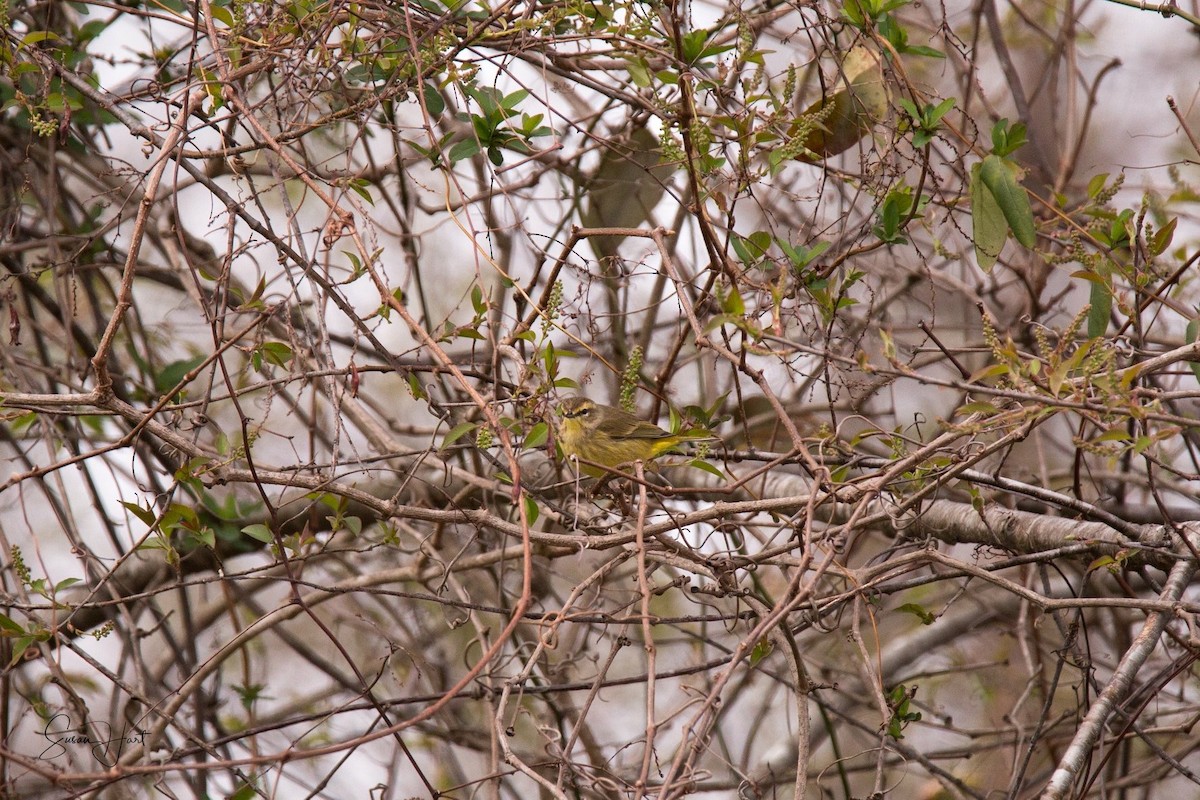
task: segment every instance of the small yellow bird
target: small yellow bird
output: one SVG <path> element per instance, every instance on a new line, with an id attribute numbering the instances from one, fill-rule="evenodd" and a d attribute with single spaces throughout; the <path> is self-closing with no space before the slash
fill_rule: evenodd
<path id="1" fill-rule="evenodd" d="M 648 462 L 688 441 L 711 441 L 717 438 L 704 429 L 692 429 L 675 433 L 671 433 L 620 408 L 598 404 L 587 398 L 575 396 L 564 399 L 558 407 L 558 440 L 565 455 L 577 459 L 581 470 L 590 476 L 599 477 L 618 467 L 638 461 Z"/>

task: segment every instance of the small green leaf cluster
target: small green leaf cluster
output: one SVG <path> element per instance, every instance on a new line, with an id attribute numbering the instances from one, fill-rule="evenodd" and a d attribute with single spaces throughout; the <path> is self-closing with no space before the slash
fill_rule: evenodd
<path id="1" fill-rule="evenodd" d="M 699 66 L 704 60 L 728 51 L 734 49 L 735 45 L 731 44 L 717 44 L 711 43 L 715 32 L 707 29 L 694 29 L 683 34 L 679 43 L 679 52 L 681 60 L 688 66 Z"/>
<path id="2" fill-rule="evenodd" d="M 913 2 L 913 0 L 846 0 L 841 9 L 841 17 L 851 25 L 863 31 L 875 30 L 888 42 L 897 53 L 916 55 L 934 58 L 945 58 L 944 53 L 926 45 L 910 45 L 908 31 L 901 24 L 893 12 Z"/>
<path id="3" fill-rule="evenodd" d="M 517 400 L 517 412 L 513 417 L 501 416 L 499 422 L 525 449 L 535 449 L 543 446 L 549 438 L 549 427 L 536 410 L 543 397 L 554 389 L 575 389 L 579 386 L 573 379 L 560 376 L 561 359 L 576 356 L 573 352 L 556 347 L 551 337 L 562 305 L 563 288 L 561 282 L 555 282 L 539 314 L 542 320 L 539 333 L 527 329 L 515 336 L 516 341 L 534 346 L 536 355 L 527 362 L 524 380 L 538 387 L 533 391 L 525 393 Z M 496 444 L 496 432 L 479 421 L 469 420 L 454 425 L 441 440 L 438 451 L 445 453 L 466 436 L 473 436 L 475 449 L 488 449 Z M 470 297 L 476 315 L 471 325 L 455 327 L 456 334 L 462 336 L 465 329 L 473 332 L 466 338 L 484 338 L 478 331 L 490 310 L 490 306 L 479 287 L 474 286 Z M 633 368 L 640 369 L 640 363 Z"/>
<path id="4" fill-rule="evenodd" d="M 13 544 L 10 548 L 12 569 L 23 586 L 29 591 L 57 604 L 56 595 L 81 581 L 77 578 L 67 578 L 60 581 L 51 586 L 46 578 L 33 578 L 31 571 L 24 560 L 22 551 L 19 545 Z"/>
<path id="5" fill-rule="evenodd" d="M 256 371 L 263 372 L 267 364 L 287 368 L 294 357 L 294 351 L 288 344 L 278 341 L 268 341 L 260 344 L 251 351 L 251 364 Z"/>
<path id="6" fill-rule="evenodd" d="M 357 536 L 361 532 L 363 523 L 361 518 L 347 513 L 349 506 L 349 500 L 343 496 L 325 492 L 307 494 L 308 499 L 321 503 L 333 512 L 325 517 L 330 526 L 330 530 L 334 532 L 346 530 Z M 284 543 L 295 547 L 299 543 L 294 537 L 288 537 Z"/>
<path id="7" fill-rule="evenodd" d="M 28 649 L 37 643 L 49 641 L 52 637 L 51 631 L 44 626 L 31 620 L 27 626 L 23 626 L 15 620 L 0 612 L 0 635 L 11 640 L 11 657 L 7 666 L 11 667 L 23 659 Z"/>
<path id="8" fill-rule="evenodd" d="M 899 684 L 888 691 L 886 698 L 892 713 L 887 726 L 887 734 L 893 739 L 897 741 L 904 738 L 903 731 L 909 724 L 922 720 L 922 714 L 918 711 L 912 711 L 912 702 L 917 690 L 916 684 L 909 688 Z"/>
<path id="9" fill-rule="evenodd" d="M 942 117 L 952 109 L 956 102 L 955 98 L 950 97 L 937 104 L 926 104 L 919 109 L 910 99 L 900 98 L 898 102 L 908 116 L 908 123 L 913 131 L 912 145 L 917 148 L 924 148 L 932 141 L 940 127 Z"/>
<path id="10" fill-rule="evenodd" d="M 192 504 L 173 502 L 160 514 L 150 507 L 123 500 L 122 505 L 132 514 L 149 527 L 152 535 L 143 542 L 142 549 L 162 551 L 172 567 L 178 568 L 180 556 L 176 543 L 187 552 L 198 546 L 214 548 L 216 544 L 216 534 L 213 528 L 205 522 Z"/>
<path id="11" fill-rule="evenodd" d="M 542 125 L 543 114 L 522 114 L 518 125 L 511 121 L 519 114 L 518 106 L 529 94 L 528 90 L 521 89 L 506 95 L 494 87 L 479 87 L 468 85 L 463 88 L 464 93 L 478 106 L 479 113 L 460 112 L 457 118 L 472 125 L 473 135 L 458 142 L 450 148 L 447 158 L 451 165 L 485 151 L 493 165 L 500 166 L 505 162 L 502 150 L 507 149 L 522 154 L 533 152 L 528 141 L 536 137 L 549 135 L 553 132 L 549 127 Z"/>
<path id="12" fill-rule="evenodd" d="M 0 112 L 15 112 L 9 124 L 44 138 L 59 135 L 63 120 L 69 119 L 71 123 L 64 132 L 68 146 L 78 152 L 83 152 L 85 146 L 70 134 L 73 129 L 108 124 L 116 121 L 112 114 L 98 107 L 72 84 L 49 72 L 31 54 L 32 50 L 48 55 L 65 68 L 90 78 L 92 74 L 92 60 L 86 48 L 111 24 L 110 20 L 90 20 L 82 25 L 67 24 L 62 30 L 29 30 L 17 40 L 7 37 L 0 40 L 0 104 Z M 8 27 L 8 13 L 0 13 L 0 17 Z"/>
<path id="13" fill-rule="evenodd" d="M 774 259 L 770 256 L 772 246 L 777 247 L 784 257 L 789 271 L 796 276 L 803 276 L 812 272 L 814 263 L 831 247 L 830 242 L 819 240 L 810 245 L 798 244 L 794 245 L 781 238 L 772 236 L 768 231 L 757 231 L 745 236 L 735 234 L 731 237 L 730 244 L 739 260 L 745 268 L 773 272 L 777 265 Z"/>
<path id="14" fill-rule="evenodd" d="M 1100 435 L 1090 439 L 1076 436 L 1075 445 L 1088 452 L 1114 457 L 1129 451 L 1137 453 L 1174 434 L 1168 429 L 1133 438 L 1129 429 L 1130 419 L 1142 419 L 1154 406 L 1131 392 L 1137 369 L 1121 369 L 1121 352 L 1116 343 L 1100 337 L 1082 337 L 1081 332 L 1090 317 L 1090 306 L 1084 306 L 1063 330 L 1054 335 L 1056 342 L 1051 342 L 1053 332 L 1039 326 L 1033 329 L 1036 354 L 1022 353 L 1010 337 L 1000 338 L 989 318 L 984 318 L 984 335 L 993 357 L 993 363 L 975 372 L 969 379 L 972 384 L 991 379 L 1030 395 L 1029 401 L 1007 417 L 1003 424 L 1011 426 L 1033 417 L 1057 414 L 1065 407 L 1058 401 L 1083 402 L 1106 409 L 1092 417 L 1092 423 L 1102 428 Z M 993 426 L 1000 411 L 992 403 L 977 400 L 959 407 L 957 414 L 983 414 Z"/>
<path id="15" fill-rule="evenodd" d="M 922 214 L 930 199 L 926 194 L 915 198 L 913 187 L 902 183 L 889 190 L 876 211 L 876 222 L 871 231 L 881 242 L 890 245 L 908 245 L 908 239 L 903 233 L 911 220 Z"/>
<path id="16" fill-rule="evenodd" d="M 543 420 L 536 420 L 531 426 L 523 413 L 516 417 L 501 416 L 499 420 L 502 426 L 520 442 L 523 449 L 535 449 L 544 445 L 549 437 L 549 425 Z M 469 435 L 473 435 L 474 439 L 473 445 L 476 449 L 485 450 L 495 445 L 496 437 L 492 430 L 482 423 L 475 421 L 465 421 L 452 427 L 443 438 L 439 446 L 439 452 L 444 454 L 449 452 L 455 444 Z"/>
<path id="17" fill-rule="evenodd" d="M 991 351 L 993 362 L 970 376 L 969 382 L 973 383 L 990 378 L 999 378 L 1005 385 L 1025 391 L 1045 393 L 1054 398 L 1080 393 L 1097 374 L 1108 372 L 1115 362 L 1116 350 L 1100 339 L 1090 338 L 1080 343 L 1078 336 L 1090 310 L 1085 306 L 1057 336 L 1057 345 L 1051 345 L 1047 330 L 1041 327 L 1035 328 L 1033 335 L 1038 352 L 1035 356 L 1021 352 L 1010 335 L 1001 340 L 989 315 L 983 317 L 984 340 Z"/>
<path id="18" fill-rule="evenodd" d="M 1082 265 L 1071 276 L 1089 282 L 1091 313 L 1088 322 L 1088 336 L 1102 336 L 1113 322 L 1115 308 L 1117 318 L 1128 319 L 1137 313 L 1128 294 L 1119 290 L 1122 285 L 1131 286 L 1139 296 L 1166 276 L 1160 261 L 1173 244 L 1179 217 L 1168 217 L 1161 204 L 1149 192 L 1143 195 L 1140 208 L 1113 209 L 1110 204 L 1123 182 L 1123 174 L 1110 181 L 1107 172 L 1093 176 L 1088 186 L 1086 202 L 1075 215 L 1087 217 L 1086 236 L 1075 235 L 1068 253 L 1055 259 L 1056 263 L 1074 261 Z"/>
<path id="19" fill-rule="evenodd" d="M 471 290 L 470 296 L 473 312 L 471 321 L 458 326 L 448 319 L 444 322 L 442 331 L 438 339 L 439 343 L 447 343 L 460 338 L 481 341 L 487 338 L 483 330 L 487 323 L 490 305 L 481 288 L 478 284 L 473 284 Z"/>
<path id="20" fill-rule="evenodd" d="M 830 241 L 818 240 L 810 244 L 792 244 L 765 231 L 757 231 L 745 236 L 734 234 L 729 241 L 734 253 L 747 270 L 756 270 L 776 275 L 766 288 L 770 294 L 774 318 L 782 316 L 784 302 L 803 294 L 815 303 L 826 322 L 840 310 L 857 304 L 847 293 L 865 274 L 857 270 L 829 273 L 816 265 L 831 246 Z M 709 329 L 731 323 L 757 339 L 764 333 L 746 317 L 746 305 L 741 293 L 735 286 L 730 286 L 723 295 L 722 306 L 723 313 L 710 320 Z M 772 255 L 772 249 L 777 249 L 783 258 Z"/>

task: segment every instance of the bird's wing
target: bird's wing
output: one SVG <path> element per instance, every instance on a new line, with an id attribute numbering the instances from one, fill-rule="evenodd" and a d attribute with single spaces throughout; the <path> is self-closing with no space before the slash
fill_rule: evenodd
<path id="1" fill-rule="evenodd" d="M 611 423 L 614 438 L 650 439 L 658 439 L 670 435 L 661 428 L 621 409 L 613 409 L 607 421 Z"/>

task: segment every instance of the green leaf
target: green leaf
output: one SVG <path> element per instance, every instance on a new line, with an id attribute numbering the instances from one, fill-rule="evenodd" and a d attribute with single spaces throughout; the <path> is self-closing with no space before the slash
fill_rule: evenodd
<path id="1" fill-rule="evenodd" d="M 189 531 L 189 535 L 193 540 L 198 542 L 202 545 L 209 548 L 215 548 L 216 542 L 215 531 L 206 525 L 196 530 Z"/>
<path id="2" fill-rule="evenodd" d="M 47 30 L 37 30 L 29 33 L 24 36 L 21 41 L 19 47 L 26 48 L 32 45 L 47 41 L 61 41 L 61 37 L 57 33 Z"/>
<path id="3" fill-rule="evenodd" d="M 80 578 L 67 578 L 55 584 L 54 589 L 56 593 L 66 589 L 75 584 L 80 582 Z"/>
<path id="4" fill-rule="evenodd" d="M 427 399 L 427 395 L 418 377 L 415 373 L 409 373 L 406 377 L 406 383 L 411 397 L 415 400 L 421 401 Z"/>
<path id="5" fill-rule="evenodd" d="M 695 458 L 687 462 L 687 466 L 706 472 L 720 479 L 724 480 L 726 477 L 722 470 L 704 459 Z"/>
<path id="6" fill-rule="evenodd" d="M 772 652 L 774 648 L 773 644 L 768 637 L 762 637 L 755 645 L 750 654 L 750 665 L 754 666 L 758 664 Z"/>
<path id="7" fill-rule="evenodd" d="M 922 56 L 932 58 L 942 59 L 946 57 L 943 52 L 931 47 L 918 45 L 911 45 L 905 47 L 903 52 L 909 54 Z"/>
<path id="8" fill-rule="evenodd" d="M 537 422 L 530 430 L 523 442 L 523 447 L 527 449 L 533 449 L 538 448 L 545 444 L 548 438 L 549 427 L 546 422 Z"/>
<path id="9" fill-rule="evenodd" d="M 1036 231 L 1027 191 L 1016 180 L 1016 166 L 1007 160 L 995 155 L 989 155 L 983 160 L 980 170 L 980 178 L 998 205 L 1014 237 L 1025 247 L 1032 249 L 1036 243 Z"/>
<path id="10" fill-rule="evenodd" d="M 36 637 L 26 636 L 22 636 L 14 640 L 12 647 L 12 655 L 8 664 L 10 668 L 23 659 L 26 650 L 36 642 Z"/>
<path id="11" fill-rule="evenodd" d="M 259 349 L 264 357 L 268 362 L 285 368 L 292 359 L 294 355 L 292 348 L 283 342 L 273 341 L 263 343 Z"/>
<path id="12" fill-rule="evenodd" d="M 1088 337 L 1093 338 L 1101 337 L 1109 327 L 1113 295 L 1111 289 L 1105 281 L 1091 281 L 1090 302 L 1091 306 L 1088 313 L 1087 324 Z"/>
<path id="13" fill-rule="evenodd" d="M 699 58 L 704 50 L 704 46 L 710 35 L 709 31 L 702 29 L 697 29 L 685 33 L 680 44 L 680 50 L 682 58 L 685 63 L 691 64 Z"/>
<path id="14" fill-rule="evenodd" d="M 1130 440 L 1130 436 L 1128 431 L 1125 427 L 1118 425 L 1091 439 L 1089 443 L 1126 442 Z"/>
<path id="15" fill-rule="evenodd" d="M 245 709 L 250 710 L 255 703 L 259 700 L 267 697 L 264 693 L 266 686 L 262 684 L 249 684 L 243 686 L 235 685 L 231 687 L 240 695 L 241 703 Z M 232 796 L 227 800 L 232 800 Z"/>
<path id="16" fill-rule="evenodd" d="M 22 635 L 26 633 L 25 629 L 19 624 L 3 613 L 0 613 L 0 630 L 6 635 Z"/>
<path id="17" fill-rule="evenodd" d="M 1001 118 L 994 125 L 992 131 L 993 153 L 1001 157 L 1009 155 L 1017 150 L 1027 142 L 1027 133 L 1025 123 L 1018 122 L 1010 126 L 1007 118 Z"/>
<path id="18" fill-rule="evenodd" d="M 1090 573 L 1102 568 L 1112 570 L 1114 567 L 1119 566 L 1119 562 L 1111 556 L 1103 555 L 1093 560 L 1087 567 L 1087 572 Z"/>
<path id="19" fill-rule="evenodd" d="M 9 428 L 15 434 L 19 434 L 23 432 L 33 425 L 38 419 L 38 414 L 35 412 L 26 412 L 13 417 L 9 422 Z"/>
<path id="20" fill-rule="evenodd" d="M 122 501 L 121 504 L 132 514 L 145 524 L 151 527 L 155 525 L 156 519 L 156 515 L 151 508 L 143 507 L 133 502 Z"/>
<path id="21" fill-rule="evenodd" d="M 936 621 L 937 616 L 929 612 L 921 605 L 914 603 L 905 603 L 897 608 L 898 611 L 912 614 L 920 619 L 923 625 L 929 625 Z"/>
<path id="22" fill-rule="evenodd" d="M 186 375 L 206 360 L 204 356 L 198 356 L 191 359 L 175 361 L 165 366 L 155 377 L 155 388 L 160 392 L 168 391 L 180 383 Z"/>
<path id="23" fill-rule="evenodd" d="M 164 533 L 170 533 L 180 528 L 194 531 L 200 528 L 199 520 L 194 507 L 180 503 L 171 503 L 161 518 L 160 527 Z"/>
<path id="24" fill-rule="evenodd" d="M 996 262 L 1008 237 L 1008 225 L 997 202 L 985 185 L 981 177 L 981 163 L 972 166 L 970 185 L 972 224 L 972 235 L 977 262 L 985 272 L 989 272 Z"/>
<path id="25" fill-rule="evenodd" d="M 262 524 L 252 524 L 242 528 L 241 532 L 250 537 L 265 544 L 269 544 L 274 541 L 274 537 L 269 527 Z"/>
<path id="26" fill-rule="evenodd" d="M 210 6 L 213 19 L 222 22 L 227 28 L 235 28 L 235 21 L 233 16 L 229 9 L 213 4 Z"/>
<path id="27" fill-rule="evenodd" d="M 348 187 L 368 203 L 374 206 L 374 199 L 369 190 L 370 181 L 362 179 L 355 179 L 348 182 Z"/>
<path id="28" fill-rule="evenodd" d="M 899 740 L 904 738 L 902 731 L 910 723 L 922 720 L 921 712 L 910 712 L 912 696 L 916 693 L 916 687 L 914 686 L 911 693 L 902 685 L 898 685 L 888 692 L 887 696 L 888 704 L 893 710 L 893 714 L 888 726 L 888 733 L 894 739 Z"/>
<path id="29" fill-rule="evenodd" d="M 480 152 L 480 143 L 473 138 L 460 141 L 453 146 L 447 155 L 449 162 L 453 164 L 472 157 Z"/>
<path id="30" fill-rule="evenodd" d="M 964 404 L 955 410 L 955 416 L 965 416 L 978 413 L 985 414 L 993 414 L 998 413 L 998 408 L 992 403 L 978 401 Z"/>
<path id="31" fill-rule="evenodd" d="M 976 383 L 981 381 L 986 378 L 992 378 L 1011 374 L 1012 370 L 1008 365 L 1002 364 L 993 364 L 982 368 L 971 374 L 966 382 L 971 383 Z"/>
<path id="32" fill-rule="evenodd" d="M 453 427 L 445 436 L 438 450 L 445 450 L 461 438 L 479 427 L 477 423 L 465 422 Z"/>
<path id="33" fill-rule="evenodd" d="M 866 19 L 866 15 L 861 3 L 857 0 L 848 0 L 844 4 L 841 10 L 842 17 L 853 26 L 861 28 L 864 24 Z"/>
<path id="34" fill-rule="evenodd" d="M 749 266 L 755 263 L 755 259 L 751 255 L 750 251 L 743 237 L 735 233 L 730 240 L 733 250 L 743 265 Z"/>
<path id="35" fill-rule="evenodd" d="M 1196 320 L 1191 320 L 1186 327 L 1186 340 L 1188 344 L 1194 343 L 1200 330 L 1200 321 Z M 1200 361 L 1190 359 L 1187 363 L 1198 383 L 1200 383 Z"/>
<path id="36" fill-rule="evenodd" d="M 650 86 L 652 82 L 652 76 L 649 70 L 648 65 L 644 58 L 632 59 L 626 60 L 626 68 L 634 85 L 640 88 L 646 88 Z"/>
<path id="37" fill-rule="evenodd" d="M 1165 252 L 1171 243 L 1177 226 L 1178 218 L 1174 216 L 1164 225 L 1156 231 L 1148 243 L 1148 247 L 1152 256 L 1158 256 Z"/>
<path id="38" fill-rule="evenodd" d="M 540 514 L 540 510 L 535 499 L 530 494 L 523 494 L 523 505 L 527 522 L 530 525 L 534 525 Z"/>
<path id="39" fill-rule="evenodd" d="M 510 111 L 516 109 L 520 102 L 529 96 L 529 91 L 524 89 L 520 89 L 502 98 L 500 106 L 504 109 Z"/>
<path id="40" fill-rule="evenodd" d="M 948 97 L 927 113 L 925 119 L 928 124 L 933 125 L 940 123 L 941 118 L 953 108 L 957 100 L 953 97 Z"/>
<path id="41" fill-rule="evenodd" d="M 445 109 L 445 105 L 444 100 L 436 85 L 429 81 L 427 81 L 423 84 L 422 95 L 427 111 L 431 118 L 436 118 L 441 116 Z"/>
<path id="42" fill-rule="evenodd" d="M 831 246 L 831 242 L 818 240 L 812 246 L 798 245 L 794 246 L 782 240 L 776 240 L 779 248 L 789 260 L 793 268 L 798 271 L 802 270 L 824 253 Z"/>
<path id="43" fill-rule="evenodd" d="M 890 191 L 877 211 L 878 224 L 872 227 L 872 233 L 882 241 L 888 244 L 901 245 L 907 244 L 908 240 L 903 234 L 902 222 L 906 224 L 906 219 L 913 207 L 912 187 L 902 184 Z M 919 207 L 924 204 L 924 198 L 918 201 Z"/>
<path id="44" fill-rule="evenodd" d="M 767 254 L 772 241 L 769 233 L 765 231 L 758 231 L 744 237 L 735 233 L 731 238 L 730 243 L 739 259 L 746 267 L 754 267 L 759 265 Z"/>
<path id="45" fill-rule="evenodd" d="M 544 114 L 522 114 L 521 121 L 519 128 L 520 133 L 527 138 L 531 138 L 549 135 L 553 133 L 551 128 L 540 124 L 544 118 Z"/>
<path id="46" fill-rule="evenodd" d="M 744 316 L 746 309 L 744 301 L 736 285 L 732 285 L 729 290 L 722 299 L 721 305 L 723 311 L 729 314 L 737 316 Z"/>

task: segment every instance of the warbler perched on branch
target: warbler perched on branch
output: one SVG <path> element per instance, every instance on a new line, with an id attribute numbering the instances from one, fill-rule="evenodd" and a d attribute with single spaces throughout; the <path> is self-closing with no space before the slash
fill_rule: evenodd
<path id="1" fill-rule="evenodd" d="M 589 399 L 579 396 L 566 398 L 557 408 L 558 440 L 564 454 L 578 460 L 580 470 L 590 476 L 599 477 L 616 468 L 638 461 L 648 462 L 676 448 L 686 442 L 712 441 L 717 439 L 706 429 L 692 429 L 671 433 L 620 408 L 598 404 Z"/>

